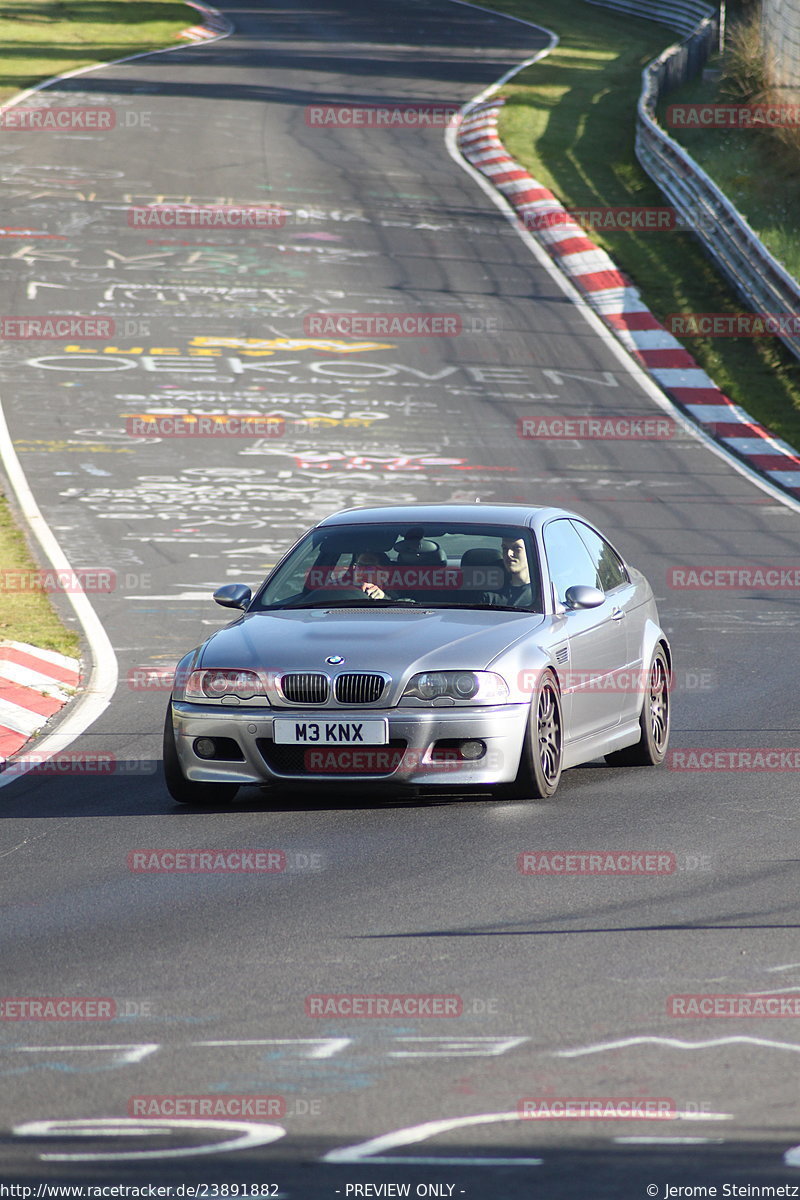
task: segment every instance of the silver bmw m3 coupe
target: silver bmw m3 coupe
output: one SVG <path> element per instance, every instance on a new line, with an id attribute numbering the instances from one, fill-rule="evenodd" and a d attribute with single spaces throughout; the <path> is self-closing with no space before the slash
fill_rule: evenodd
<path id="1" fill-rule="evenodd" d="M 244 584 L 226 584 L 213 594 L 217 603 L 242 613 L 184 657 L 178 665 L 165 723 L 163 759 L 167 786 L 174 800 L 195 805 L 230 800 L 242 784 L 280 791 L 366 785 L 375 795 L 398 788 L 437 789 L 532 799 L 552 797 L 564 769 L 602 757 L 612 766 L 656 765 L 664 759 L 669 739 L 671 655 L 649 584 L 586 519 L 562 509 L 519 505 L 418 505 L 346 510 L 328 517 L 298 540 L 254 593 Z"/>

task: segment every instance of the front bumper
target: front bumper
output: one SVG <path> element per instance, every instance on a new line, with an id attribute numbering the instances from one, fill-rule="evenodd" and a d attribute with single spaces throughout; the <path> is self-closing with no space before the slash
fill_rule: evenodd
<path id="1" fill-rule="evenodd" d="M 421 709 L 274 709 L 214 706 L 172 701 L 175 742 L 183 773 L 190 781 L 264 785 L 291 782 L 305 786 L 334 782 L 446 787 L 483 786 L 514 781 L 517 773 L 530 710 L 528 703 L 491 706 Z M 354 721 L 386 717 L 390 746 L 375 748 L 367 755 L 353 747 L 296 746 L 297 756 L 276 755 L 270 751 L 274 718 L 290 716 L 298 721 L 315 721 L 321 718 Z M 234 739 L 243 755 L 243 762 L 199 759 L 192 746 L 198 737 Z M 445 762 L 433 760 L 432 751 L 437 742 L 454 742 L 477 739 L 486 743 L 486 754 L 478 760 L 459 760 L 446 752 Z M 406 743 L 402 750 L 390 750 L 399 743 Z"/>

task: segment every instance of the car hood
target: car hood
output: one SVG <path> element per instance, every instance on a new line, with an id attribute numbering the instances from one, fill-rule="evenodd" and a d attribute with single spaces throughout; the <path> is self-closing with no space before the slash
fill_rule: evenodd
<path id="1" fill-rule="evenodd" d="M 354 671 L 383 671 L 396 679 L 422 669 L 484 669 L 513 643 L 535 631 L 544 621 L 542 614 L 481 610 L 433 610 L 376 608 L 368 610 L 335 610 L 313 609 L 247 614 L 232 625 L 214 634 L 205 644 L 196 665 L 205 668 L 260 668 L 266 671 L 326 671 L 326 657 L 336 655 L 345 659 L 339 669 Z"/>

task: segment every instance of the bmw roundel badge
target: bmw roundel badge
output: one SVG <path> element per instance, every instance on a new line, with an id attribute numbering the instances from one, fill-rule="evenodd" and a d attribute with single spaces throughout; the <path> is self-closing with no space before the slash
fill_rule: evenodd
<path id="1" fill-rule="evenodd" d="M 329 665 L 339 665 L 343 664 L 345 660 L 343 656 L 339 655 L 331 655 L 326 658 L 325 662 Z"/>

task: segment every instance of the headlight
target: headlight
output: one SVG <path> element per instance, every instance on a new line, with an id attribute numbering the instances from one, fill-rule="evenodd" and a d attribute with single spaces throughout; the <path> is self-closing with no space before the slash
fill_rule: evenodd
<path id="1" fill-rule="evenodd" d="M 421 673 L 413 676 L 406 687 L 402 697 L 432 702 L 441 697 L 464 703 L 503 703 L 508 699 L 509 691 L 506 681 L 497 673 L 481 671 L 439 671 Z"/>
<path id="2" fill-rule="evenodd" d="M 208 669 L 193 671 L 186 682 L 184 696 L 188 700 L 220 699 L 226 696 L 234 696 L 242 700 L 248 700 L 265 693 L 258 675 L 254 672 L 243 670 Z"/>

